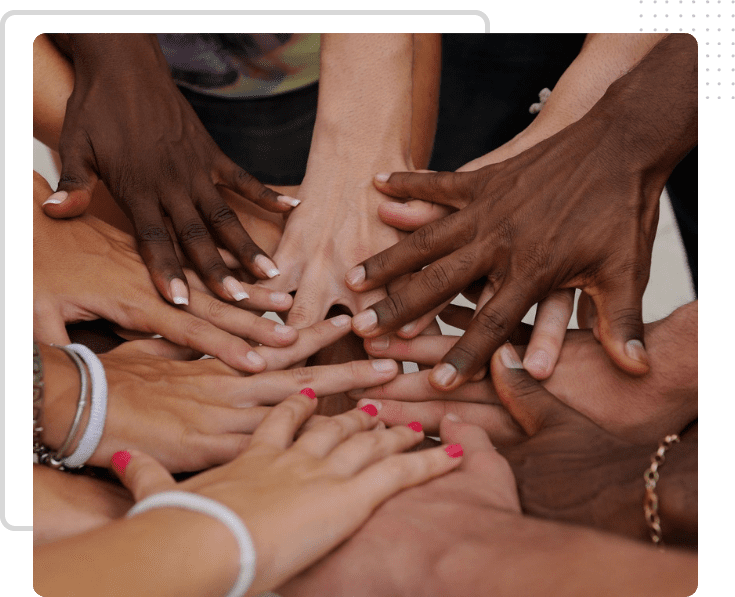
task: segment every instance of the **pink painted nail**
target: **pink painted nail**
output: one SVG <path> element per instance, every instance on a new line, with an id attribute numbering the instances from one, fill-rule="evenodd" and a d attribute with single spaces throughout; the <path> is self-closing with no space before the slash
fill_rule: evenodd
<path id="1" fill-rule="evenodd" d="M 420 422 L 412 422 L 408 424 L 409 429 L 410 428 L 416 432 L 420 432 L 424 429 L 423 428 Z"/>
<path id="2" fill-rule="evenodd" d="M 463 450 L 461 444 L 453 444 L 445 447 L 445 451 L 450 457 L 455 458 L 461 457 L 463 454 Z"/>
<path id="3" fill-rule="evenodd" d="M 125 450 L 119 451 L 114 454 L 111 459 L 111 465 L 119 475 L 123 476 L 126 468 L 131 460 L 131 456 L 129 452 Z"/>
<path id="4" fill-rule="evenodd" d="M 313 389 L 307 387 L 301 390 L 300 393 L 312 399 L 316 399 L 317 398 L 316 394 Z"/>
<path id="5" fill-rule="evenodd" d="M 378 412 L 377 408 L 373 405 L 372 404 L 368 404 L 360 409 L 367 413 L 373 417 L 377 416 Z"/>

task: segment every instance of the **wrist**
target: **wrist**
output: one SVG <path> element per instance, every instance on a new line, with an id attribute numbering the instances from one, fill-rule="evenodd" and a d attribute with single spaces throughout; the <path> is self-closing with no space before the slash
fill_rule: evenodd
<path id="1" fill-rule="evenodd" d="M 168 76 L 169 72 L 167 63 L 154 34 L 68 34 L 69 53 L 74 66 L 77 81 L 92 77 L 104 77 L 108 76 L 117 80 L 130 75 L 147 78 L 158 76 L 157 69 L 163 70 Z"/>

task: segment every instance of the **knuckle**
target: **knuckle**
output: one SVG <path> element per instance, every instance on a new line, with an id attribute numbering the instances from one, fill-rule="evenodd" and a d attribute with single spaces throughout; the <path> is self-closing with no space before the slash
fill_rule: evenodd
<path id="1" fill-rule="evenodd" d="M 298 367 L 290 370 L 292 376 L 295 382 L 300 385 L 307 386 L 314 381 L 314 375 L 311 367 Z"/>
<path id="2" fill-rule="evenodd" d="M 245 258 L 252 260 L 255 256 L 261 252 L 258 246 L 251 240 L 244 240 L 237 246 L 237 254 Z"/>
<path id="3" fill-rule="evenodd" d="M 552 252 L 546 243 L 539 242 L 532 243 L 517 254 L 517 258 L 512 261 L 513 269 L 518 278 L 522 279 L 542 275 L 548 272 L 551 266 L 552 260 Z"/>
<path id="4" fill-rule="evenodd" d="M 489 340 L 495 343 L 502 343 L 510 334 L 512 330 L 509 318 L 503 313 L 494 308 L 488 306 L 476 314 L 474 321 L 476 331 Z"/>
<path id="5" fill-rule="evenodd" d="M 183 329 L 184 335 L 188 338 L 197 338 L 203 335 L 209 327 L 209 324 L 203 320 L 191 317 L 183 325 Z"/>
<path id="6" fill-rule="evenodd" d="M 224 318 L 232 307 L 228 304 L 214 299 L 209 302 L 207 306 L 207 314 L 210 321 L 218 321 Z"/>
<path id="7" fill-rule="evenodd" d="M 409 238 L 413 249 L 421 255 L 428 255 L 432 253 L 436 242 L 435 226 L 427 225 L 414 232 Z"/>
<path id="8" fill-rule="evenodd" d="M 215 207 L 209 214 L 208 221 L 215 228 L 222 227 L 238 221 L 235 212 L 230 207 L 225 204 L 222 204 Z"/>
<path id="9" fill-rule="evenodd" d="M 381 311 L 389 316 L 390 319 L 395 320 L 400 319 L 406 311 L 406 305 L 403 297 L 399 294 L 392 294 L 394 295 L 389 295 L 381 301 L 382 307 Z M 372 307 L 378 311 L 377 305 Z M 381 318 L 379 313 L 379 322 Z"/>
<path id="10" fill-rule="evenodd" d="M 451 277 L 449 272 L 444 264 L 437 262 L 424 269 L 419 278 L 424 291 L 434 294 L 442 294 L 450 288 L 451 284 Z"/>
<path id="11" fill-rule="evenodd" d="M 247 187 L 257 182 L 255 178 L 250 174 L 246 171 L 241 168 L 236 168 L 234 175 L 234 183 L 239 186 Z"/>
<path id="12" fill-rule="evenodd" d="M 201 221 L 196 220 L 186 222 L 181 226 L 177 232 L 177 235 L 181 243 L 186 244 L 194 244 L 209 238 L 209 234 L 206 228 Z"/>
<path id="13" fill-rule="evenodd" d="M 167 230 L 165 227 L 154 225 L 145 225 L 138 228 L 137 237 L 139 242 L 152 243 L 160 243 L 169 242 L 170 238 Z"/>

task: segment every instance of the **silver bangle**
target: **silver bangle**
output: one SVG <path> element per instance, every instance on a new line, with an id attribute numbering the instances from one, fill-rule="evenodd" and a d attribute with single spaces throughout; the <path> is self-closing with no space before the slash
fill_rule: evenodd
<path id="1" fill-rule="evenodd" d="M 240 552 L 240 567 L 238 577 L 225 597 L 242 597 L 248 591 L 255 577 L 256 563 L 256 553 L 252 538 L 241 518 L 232 510 L 215 500 L 193 493 L 181 491 L 167 491 L 152 495 L 135 504 L 127 513 L 127 518 L 155 508 L 177 507 L 201 513 L 213 517 L 227 526 L 234 536 L 238 544 Z"/>
<path id="2" fill-rule="evenodd" d="M 86 346 L 79 344 L 71 344 L 65 347 L 77 354 L 86 364 L 91 380 L 91 405 L 89 419 L 83 435 L 74 453 L 62 460 L 64 466 L 68 468 L 81 468 L 93 454 L 98 447 L 104 428 L 107 406 L 107 384 L 104 369 L 98 357 Z"/>

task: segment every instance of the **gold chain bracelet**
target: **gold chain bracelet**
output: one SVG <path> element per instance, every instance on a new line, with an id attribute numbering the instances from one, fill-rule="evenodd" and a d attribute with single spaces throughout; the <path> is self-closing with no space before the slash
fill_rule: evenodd
<path id="1" fill-rule="evenodd" d="M 651 458 L 651 465 L 645 472 L 643 476 L 645 481 L 644 515 L 649 528 L 649 532 L 652 542 L 656 545 L 662 545 L 662 532 L 660 523 L 659 508 L 659 501 L 656 492 L 656 488 L 659 478 L 658 468 L 665 462 L 665 452 L 675 443 L 679 443 L 680 439 L 677 434 L 667 435 L 661 442 L 657 450 Z"/>

